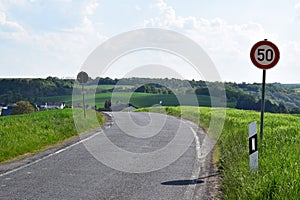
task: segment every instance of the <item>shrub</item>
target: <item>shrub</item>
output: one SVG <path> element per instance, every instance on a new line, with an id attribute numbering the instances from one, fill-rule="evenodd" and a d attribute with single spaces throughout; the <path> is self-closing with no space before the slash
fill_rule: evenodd
<path id="1" fill-rule="evenodd" d="M 28 114 L 34 112 L 34 108 L 29 102 L 25 101 L 21 101 L 17 102 L 15 107 L 14 107 L 12 111 L 12 115 L 24 114 Z"/>

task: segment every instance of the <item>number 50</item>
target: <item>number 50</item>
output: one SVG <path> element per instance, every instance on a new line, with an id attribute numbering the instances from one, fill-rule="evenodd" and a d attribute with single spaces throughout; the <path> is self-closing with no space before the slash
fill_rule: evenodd
<path id="1" fill-rule="evenodd" d="M 269 62 L 273 60 L 274 56 L 274 52 L 270 49 L 258 49 L 257 59 L 260 61 L 264 61 L 265 60 Z"/>

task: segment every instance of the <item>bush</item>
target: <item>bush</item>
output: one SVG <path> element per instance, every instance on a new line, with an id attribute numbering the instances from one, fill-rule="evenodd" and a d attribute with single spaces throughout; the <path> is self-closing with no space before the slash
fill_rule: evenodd
<path id="1" fill-rule="evenodd" d="M 33 113 L 34 112 L 34 108 L 29 102 L 25 101 L 20 101 L 16 103 L 16 107 L 14 107 L 12 111 L 12 115 L 25 114 Z"/>

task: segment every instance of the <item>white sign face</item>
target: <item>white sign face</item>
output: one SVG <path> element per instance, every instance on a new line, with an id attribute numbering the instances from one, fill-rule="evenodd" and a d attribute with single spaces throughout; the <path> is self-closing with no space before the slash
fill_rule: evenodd
<path id="1" fill-rule="evenodd" d="M 257 63 L 259 63 L 261 65 L 268 65 L 272 63 L 274 61 L 275 57 L 275 53 L 274 49 L 270 46 L 266 45 L 260 45 L 255 51 L 254 57 Z"/>
<path id="2" fill-rule="evenodd" d="M 252 48 L 250 52 L 250 56 L 251 60 L 255 66 L 261 69 L 269 69 L 275 66 L 278 62 L 280 57 L 280 53 L 278 48 L 276 45 L 269 41 L 265 40 L 266 41 L 261 41 L 255 44 Z"/>

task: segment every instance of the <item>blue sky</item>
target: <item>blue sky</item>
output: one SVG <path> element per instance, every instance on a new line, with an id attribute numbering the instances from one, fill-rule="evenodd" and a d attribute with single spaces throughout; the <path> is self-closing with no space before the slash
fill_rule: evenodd
<path id="1" fill-rule="evenodd" d="M 300 54 L 300 0 L 274 1 L 270 0 L 218 1 L 191 0 L 187 1 L 175 0 L 90 0 L 0 0 L 0 77 L 45 77 L 49 76 L 66 77 L 75 77 L 81 66 L 93 50 L 104 41 L 118 34 L 138 28 L 152 27 L 173 30 L 185 35 L 199 44 L 207 53 L 214 62 L 223 81 L 238 82 L 261 82 L 262 71 L 253 66 L 249 57 L 249 53 L 253 44 L 266 38 L 277 45 L 281 53 L 281 57 L 278 65 L 267 71 L 267 82 L 300 83 L 300 62 L 298 58 Z M 126 69 L 118 69 L 119 65 L 148 65 L 149 60 L 144 63 L 140 52 L 118 62 L 107 76 L 122 77 Z M 186 63 L 179 62 L 172 58 L 168 59 L 156 53 L 143 52 L 148 56 L 152 57 L 156 63 L 185 69 Z M 187 70 L 179 71 L 187 78 L 198 78 Z"/>

